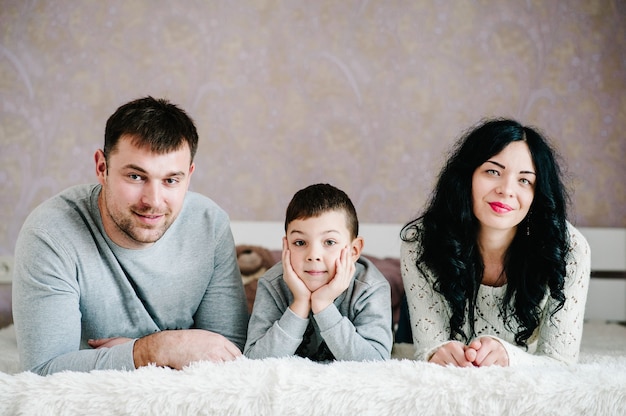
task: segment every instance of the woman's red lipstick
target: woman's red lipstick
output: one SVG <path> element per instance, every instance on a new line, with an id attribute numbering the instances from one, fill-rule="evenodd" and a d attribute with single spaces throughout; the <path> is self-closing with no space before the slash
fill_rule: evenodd
<path id="1" fill-rule="evenodd" d="M 493 211 L 497 213 L 506 213 L 513 210 L 514 209 L 506 204 L 499 202 L 490 202 L 489 204 Z"/>

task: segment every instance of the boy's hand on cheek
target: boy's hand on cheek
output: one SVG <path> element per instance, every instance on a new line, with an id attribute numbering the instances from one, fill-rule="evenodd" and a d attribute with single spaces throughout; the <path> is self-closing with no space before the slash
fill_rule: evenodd
<path id="1" fill-rule="evenodd" d="M 292 293 L 294 297 L 293 303 L 290 305 L 290 309 L 297 315 L 303 318 L 308 318 L 310 310 L 311 297 L 311 293 L 305 284 L 297 275 L 293 269 L 290 259 L 290 253 L 288 249 L 288 243 L 285 237 L 283 240 L 282 262 L 283 268 L 283 278 Z"/>
<path id="2" fill-rule="evenodd" d="M 335 267 L 335 275 L 329 282 L 318 289 L 311 295 L 311 307 L 314 313 L 319 313 L 331 304 L 340 295 L 349 287 L 353 275 L 355 271 L 355 264 L 351 259 L 349 253 L 350 247 L 345 247 L 341 252 L 340 257 L 336 260 Z"/>

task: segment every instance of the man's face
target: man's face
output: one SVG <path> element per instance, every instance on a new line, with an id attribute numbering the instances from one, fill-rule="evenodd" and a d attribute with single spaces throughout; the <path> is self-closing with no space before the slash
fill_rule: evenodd
<path id="1" fill-rule="evenodd" d="M 130 249 L 141 249 L 149 246 L 161 238 L 180 213 L 194 167 L 191 163 L 190 149 L 186 143 L 178 150 L 164 154 L 155 154 L 148 148 L 135 146 L 129 137 L 122 136 L 106 162 L 102 151 L 98 150 L 95 155 L 97 177 L 102 187 L 98 202 L 105 230 L 110 239 L 122 247 Z"/>

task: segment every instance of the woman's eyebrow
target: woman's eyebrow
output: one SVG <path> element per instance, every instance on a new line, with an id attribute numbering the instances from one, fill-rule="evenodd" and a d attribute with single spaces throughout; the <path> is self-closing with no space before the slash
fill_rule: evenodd
<path id="1" fill-rule="evenodd" d="M 506 167 L 500 163 L 497 162 L 492 160 L 488 160 L 484 163 L 490 163 L 494 164 L 502 169 L 506 169 Z"/>
<path id="2" fill-rule="evenodd" d="M 489 160 L 484 163 L 491 163 L 499 167 L 504 170 L 506 169 L 506 167 L 500 163 L 492 160 Z M 527 171 L 524 170 L 520 171 L 520 174 L 531 174 L 536 176 L 536 173 L 533 171 Z"/>

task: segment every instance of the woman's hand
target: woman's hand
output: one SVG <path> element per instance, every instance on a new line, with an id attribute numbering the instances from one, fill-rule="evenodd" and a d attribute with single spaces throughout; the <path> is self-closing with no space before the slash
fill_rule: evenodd
<path id="1" fill-rule="evenodd" d="M 491 337 L 481 337 L 474 340 L 470 345 L 476 352 L 476 356 L 472 363 L 476 366 L 479 367 L 496 365 L 505 367 L 509 365 L 508 353 L 502 344 L 497 340 Z"/>
<path id="2" fill-rule="evenodd" d="M 472 348 L 458 341 L 450 341 L 436 350 L 429 360 L 429 362 L 445 366 L 451 365 L 459 367 L 474 367 L 473 358 L 476 354 L 476 351 Z"/>

